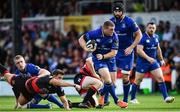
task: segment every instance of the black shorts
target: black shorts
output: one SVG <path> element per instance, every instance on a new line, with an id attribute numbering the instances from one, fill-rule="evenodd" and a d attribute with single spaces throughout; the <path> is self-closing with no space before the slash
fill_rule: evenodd
<path id="1" fill-rule="evenodd" d="M 29 101 L 33 98 L 34 94 L 30 94 L 27 90 L 25 86 L 25 82 L 26 82 L 28 78 L 25 78 L 20 76 L 16 76 L 14 77 L 13 77 L 12 81 L 13 83 L 12 84 L 13 88 L 17 89 L 18 92 L 19 90 L 20 94 L 21 92 L 23 96 Z"/>
<path id="2" fill-rule="evenodd" d="M 83 79 L 85 76 L 79 73 L 80 74 L 76 74 L 74 78 L 74 83 L 80 85 L 81 85 L 81 83 Z"/>

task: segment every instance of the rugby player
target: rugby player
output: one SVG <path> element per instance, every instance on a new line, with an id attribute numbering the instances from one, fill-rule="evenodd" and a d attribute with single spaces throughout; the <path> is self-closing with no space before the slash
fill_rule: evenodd
<path id="1" fill-rule="evenodd" d="M 96 72 L 97 70 L 98 72 L 105 83 L 103 88 L 100 94 L 102 95 L 100 96 L 104 96 L 106 92 L 109 92 L 113 98 L 114 99 L 114 103 L 123 108 L 128 106 L 127 105 L 127 104 L 119 100 L 115 93 L 115 89 L 111 79 L 111 74 L 116 74 L 116 62 L 115 57 L 117 53 L 118 47 L 118 38 L 115 32 L 114 31 L 115 26 L 113 22 L 111 21 L 105 21 L 103 25 L 99 28 L 95 30 L 90 31 L 80 37 L 79 42 L 80 46 L 86 51 L 88 52 L 92 52 L 92 58 Z M 97 48 L 92 50 L 91 48 L 87 48 L 86 43 L 86 42 L 90 40 L 95 40 L 97 44 Z M 99 104 L 102 106 L 104 105 L 104 101 L 101 97 Z"/>
<path id="2" fill-rule="evenodd" d="M 137 47 L 137 52 L 138 54 L 136 66 L 136 72 L 134 84 L 132 85 L 131 100 L 130 102 L 134 104 L 135 104 L 139 103 L 137 99 L 136 98 L 136 94 L 137 88 L 140 84 L 143 78 L 145 73 L 150 72 L 154 77 L 157 80 L 160 91 L 161 92 L 165 102 L 167 103 L 171 103 L 174 101 L 174 97 L 168 96 L 168 95 L 162 71 L 158 62 L 159 59 L 161 63 L 161 65 L 165 65 L 162 54 L 158 39 L 159 38 L 158 35 L 155 34 L 156 29 L 156 25 L 152 22 L 149 22 L 146 27 L 146 31 L 143 35 L 142 39 L 140 42 Z"/>
<path id="3" fill-rule="evenodd" d="M 11 74 L 4 66 L 0 64 L 0 72 L 5 78 L 9 84 L 10 84 L 20 92 L 19 96 L 17 100 L 21 107 L 22 108 L 26 107 L 28 102 L 32 100 L 33 96 L 37 94 L 46 94 L 57 93 L 57 94 L 62 102 L 63 102 L 63 105 L 66 110 L 70 110 L 68 102 L 65 96 L 64 92 L 61 87 L 74 87 L 78 90 L 80 90 L 82 88 L 78 85 L 69 83 L 62 80 L 64 73 L 63 71 L 58 69 L 56 70 L 50 75 L 41 76 L 29 77 L 16 76 L 15 74 Z"/>

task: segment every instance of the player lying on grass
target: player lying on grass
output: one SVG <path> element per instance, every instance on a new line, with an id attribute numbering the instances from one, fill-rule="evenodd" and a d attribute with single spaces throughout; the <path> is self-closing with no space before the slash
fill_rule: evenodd
<path id="1" fill-rule="evenodd" d="M 82 103 L 72 103 L 72 107 L 80 107 L 84 108 L 95 107 L 99 104 L 98 103 L 96 95 L 97 91 L 103 86 L 102 80 L 101 82 L 99 75 L 97 75 L 95 71 L 93 65 L 94 67 L 91 56 L 90 58 L 87 58 L 85 63 L 83 67 L 80 69 L 80 73 L 76 74 L 76 76 L 74 78 L 74 83 L 79 85 L 81 86 L 81 90 L 78 90 L 78 91 L 80 95 L 83 99 Z"/>
<path id="2" fill-rule="evenodd" d="M 27 77 L 29 76 L 50 75 L 50 72 L 48 70 L 41 68 L 38 66 L 31 63 L 26 63 L 24 57 L 20 55 L 16 55 L 13 60 L 14 60 L 14 63 L 17 69 L 16 70 L 15 74 L 18 76 Z M 40 105 L 35 105 L 38 104 L 42 99 L 47 100 L 54 103 L 60 107 L 61 109 L 63 106 L 63 104 L 58 101 L 52 94 L 48 94 L 42 95 L 38 94 L 33 97 L 32 101 L 29 102 L 28 105 L 29 108 L 49 108 L 49 106 L 45 105 L 46 106 Z M 15 93 L 15 96 L 18 96 L 19 92 L 14 88 L 12 88 L 14 93 Z M 16 100 L 16 104 L 15 108 L 17 108 L 18 104 Z M 15 98 L 18 99 L 17 97 Z"/>
<path id="3" fill-rule="evenodd" d="M 63 71 L 58 69 L 54 71 L 54 72 L 50 74 L 52 75 L 48 75 L 40 77 L 34 77 L 28 78 L 30 77 L 15 76 L 15 74 L 11 74 L 5 67 L 0 64 L 0 73 L 4 76 L 8 83 L 18 90 L 20 92 L 19 96 L 17 100 L 20 105 L 22 108 L 26 107 L 28 102 L 31 101 L 34 96 L 34 95 L 39 94 L 46 94 L 57 93 L 57 94 L 62 102 L 63 102 L 64 107 L 66 110 L 70 110 L 68 102 L 65 96 L 64 92 L 61 87 L 74 87 L 78 90 L 80 90 L 82 88 L 78 85 L 69 83 L 62 80 L 64 73 Z"/>
<path id="4" fill-rule="evenodd" d="M 158 39 L 158 35 L 155 34 L 156 29 L 156 25 L 152 22 L 149 22 L 146 27 L 146 31 L 143 35 L 142 39 L 137 47 L 137 51 L 138 55 L 136 63 L 136 72 L 134 84 L 132 85 L 131 100 L 130 102 L 134 104 L 135 104 L 139 103 L 136 98 L 136 94 L 137 88 L 140 84 L 143 78 L 145 73 L 150 72 L 154 77 L 157 80 L 160 91 L 162 94 L 165 102 L 167 103 L 171 103 L 174 101 L 174 97 L 168 96 L 167 90 L 166 87 L 164 80 L 163 74 L 159 64 L 157 60 L 160 60 L 162 66 L 163 65 L 165 64 L 162 54 Z"/>

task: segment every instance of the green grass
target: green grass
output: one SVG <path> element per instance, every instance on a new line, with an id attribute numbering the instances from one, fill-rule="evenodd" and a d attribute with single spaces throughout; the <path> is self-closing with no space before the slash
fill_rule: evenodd
<path id="1" fill-rule="evenodd" d="M 135 105 L 129 104 L 128 108 L 124 109 L 122 109 L 117 106 L 111 101 L 110 105 L 108 106 L 103 109 L 83 109 L 73 108 L 71 112 L 180 112 L 180 95 L 176 95 L 175 98 L 175 102 L 171 104 L 167 104 L 163 102 L 162 98 L 163 97 L 158 94 L 159 95 L 138 95 L 138 99 L 141 103 L 137 105 Z M 18 109 L 13 109 L 14 103 L 14 97 L 0 97 L 0 112 L 14 111 L 17 112 L 53 112 L 66 111 L 63 109 L 58 108 L 54 103 L 53 105 L 53 109 Z M 69 99 L 72 101 L 81 101 L 80 97 L 74 96 L 68 96 L 68 100 Z M 41 104 L 43 104 L 47 103 L 47 101 L 42 101 Z M 122 96 L 119 98 L 122 99 Z"/>

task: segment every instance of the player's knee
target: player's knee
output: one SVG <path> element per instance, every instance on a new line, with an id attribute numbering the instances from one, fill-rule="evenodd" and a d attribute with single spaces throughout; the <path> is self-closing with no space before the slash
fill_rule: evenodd
<path id="1" fill-rule="evenodd" d="M 162 77 L 158 77 L 156 78 L 157 82 L 164 82 L 164 78 Z"/>
<path id="2" fill-rule="evenodd" d="M 134 82 L 138 85 L 140 85 L 141 81 L 142 83 L 143 78 L 136 78 Z"/>
<path id="3" fill-rule="evenodd" d="M 104 84 L 100 81 L 97 81 L 98 88 L 96 89 L 100 89 L 103 85 Z"/>

